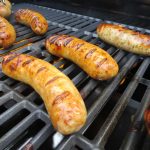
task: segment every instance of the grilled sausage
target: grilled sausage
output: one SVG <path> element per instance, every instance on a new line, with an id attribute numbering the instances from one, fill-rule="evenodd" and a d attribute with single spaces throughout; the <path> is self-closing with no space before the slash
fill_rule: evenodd
<path id="1" fill-rule="evenodd" d="M 150 36 L 148 35 L 141 34 L 138 32 L 133 31 L 125 28 L 119 25 L 107 24 L 100 24 L 97 28 L 97 33 L 100 38 L 106 42 L 117 47 L 127 51 L 130 52 L 136 53 L 137 54 L 146 55 L 150 56 Z"/>
<path id="2" fill-rule="evenodd" d="M 45 104 L 47 110 L 51 119 L 53 125 L 57 130 L 63 134 L 70 134 L 79 130 L 84 124 L 85 123 L 87 114 L 85 106 L 83 101 L 78 91 L 75 87 L 70 79 L 58 70 L 53 66 L 47 62 L 31 56 L 23 54 L 11 54 L 4 56 L 4 58 L 2 64 L 2 71 L 7 75 L 10 77 L 23 82 L 32 86 L 35 90 L 42 98 Z"/>
<path id="3" fill-rule="evenodd" d="M 5 4 L 4 5 L 1 1 L 0 4 L 0 16 L 6 18 L 9 16 L 10 16 L 11 12 L 11 3 L 7 0 L 5 0 Z"/>
<path id="4" fill-rule="evenodd" d="M 25 25 L 30 26 L 33 31 L 34 32 L 39 35 L 42 35 L 46 33 L 48 29 L 48 24 L 45 18 L 39 13 L 35 11 L 27 9 L 20 9 L 15 13 L 15 17 L 16 21 L 20 23 Z"/>
<path id="5" fill-rule="evenodd" d="M 146 110 L 145 110 L 144 114 L 144 118 L 145 122 L 149 135 L 150 135 L 150 104 Z"/>
<path id="6" fill-rule="evenodd" d="M 0 47 L 7 48 L 9 47 L 15 42 L 16 38 L 16 33 L 14 28 L 5 18 L 1 17 L 0 18 Z"/>
<path id="7" fill-rule="evenodd" d="M 66 35 L 53 35 L 47 39 L 45 45 L 46 45 L 46 49 L 51 53 L 57 56 L 63 57 L 68 59 L 72 61 L 78 65 L 90 76 L 95 79 L 102 80 L 110 79 L 111 78 L 115 76 L 118 72 L 118 66 L 114 59 L 106 52 L 97 46 L 84 41 L 75 37 Z"/>

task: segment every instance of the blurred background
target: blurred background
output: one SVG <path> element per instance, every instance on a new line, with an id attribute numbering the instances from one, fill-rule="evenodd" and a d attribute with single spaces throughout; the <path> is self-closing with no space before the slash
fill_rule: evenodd
<path id="1" fill-rule="evenodd" d="M 28 2 L 40 5 L 62 10 L 68 11 L 76 13 L 85 15 L 99 18 L 104 19 L 116 21 L 119 21 L 120 23 L 124 23 L 132 25 L 137 25 L 140 27 L 145 27 L 149 29 L 150 27 L 150 0 L 56 0 L 58 1 L 52 0 L 25 0 L 27 1 L 19 0 L 13 0 L 11 1 L 15 3 Z M 146 23 L 146 27 L 145 25 Z"/>

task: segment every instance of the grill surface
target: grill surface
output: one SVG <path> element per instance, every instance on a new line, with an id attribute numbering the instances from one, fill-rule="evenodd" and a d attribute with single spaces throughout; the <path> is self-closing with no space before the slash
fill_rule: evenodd
<path id="1" fill-rule="evenodd" d="M 88 112 L 87 124 L 77 133 L 66 137 L 54 131 L 42 101 L 38 94 L 29 86 L 9 78 L 0 71 L 0 149 L 22 149 L 26 148 L 43 149 L 87 149 L 112 149 L 111 146 L 115 143 L 114 149 L 131 149 L 131 146 L 137 148 L 139 141 L 145 138 L 146 140 L 141 144 L 144 149 L 149 149 L 147 142 L 148 137 L 145 131 L 143 119 L 143 114 L 150 100 L 150 58 L 146 57 L 142 57 L 120 50 L 105 43 L 98 38 L 95 31 L 97 25 L 104 20 L 79 15 L 44 7 L 24 3 L 14 5 L 13 8 L 14 12 L 20 8 L 28 8 L 36 10 L 42 13 L 47 19 L 49 23 L 49 28 L 48 33 L 44 36 L 37 36 L 28 28 L 22 25 L 15 23 L 14 18 L 10 17 L 11 22 L 15 26 L 17 33 L 17 42 L 12 48 L 0 52 L 3 55 L 11 50 L 19 50 L 16 52 L 30 54 L 47 61 L 51 63 L 64 73 L 70 77 L 80 92 L 85 102 Z M 120 68 L 119 74 L 114 79 L 107 81 L 96 81 L 87 76 L 79 67 L 67 60 L 50 55 L 45 49 L 43 43 L 46 37 L 54 33 L 75 35 L 75 36 L 97 45 L 104 49 L 113 56 L 118 63 Z M 150 33 L 150 30 L 131 26 L 123 25 L 129 28 L 148 34 Z M 126 120 L 123 119 L 127 112 Z M 109 21 L 104 21 L 110 23 L 116 23 Z"/>

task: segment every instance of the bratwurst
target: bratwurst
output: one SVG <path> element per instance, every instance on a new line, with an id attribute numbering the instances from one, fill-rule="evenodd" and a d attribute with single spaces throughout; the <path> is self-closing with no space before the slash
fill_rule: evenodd
<path id="1" fill-rule="evenodd" d="M 97 28 L 97 33 L 100 38 L 101 39 L 106 42 L 121 49 L 138 54 L 150 56 L 150 37 L 149 35 L 145 35 L 138 32 L 133 31 L 125 28 L 123 26 L 111 24 L 100 24 Z"/>
<path id="2" fill-rule="evenodd" d="M 35 11 L 27 9 L 20 9 L 15 13 L 15 17 L 16 21 L 27 26 L 30 26 L 33 31 L 34 32 L 39 35 L 42 35 L 46 33 L 48 29 L 48 24 L 45 18 L 39 13 Z"/>
<path id="3" fill-rule="evenodd" d="M 85 41 L 72 36 L 66 35 L 53 35 L 47 39 L 45 45 L 46 45 L 46 49 L 51 53 L 57 56 L 66 58 L 72 61 L 82 68 L 88 75 L 95 79 L 102 80 L 110 79 L 111 78 L 117 75 L 118 71 L 118 66 L 116 62 L 107 52 L 95 45 L 89 43 Z"/>
<path id="4" fill-rule="evenodd" d="M 16 38 L 16 33 L 14 27 L 4 18 L 0 16 L 0 47 L 4 48 L 8 48 L 9 47 L 15 42 Z"/>
<path id="5" fill-rule="evenodd" d="M 2 64 L 2 71 L 7 75 L 12 78 L 23 82 L 32 86 L 35 90 L 42 98 L 44 102 L 49 115 L 51 119 L 53 125 L 60 133 L 65 134 L 70 134 L 75 132 L 79 130 L 85 123 L 87 115 L 85 105 L 78 91 L 75 87 L 70 79 L 65 75 L 58 70 L 52 65 L 47 62 L 29 55 L 21 54 L 10 54 L 5 56 L 4 56 Z"/>

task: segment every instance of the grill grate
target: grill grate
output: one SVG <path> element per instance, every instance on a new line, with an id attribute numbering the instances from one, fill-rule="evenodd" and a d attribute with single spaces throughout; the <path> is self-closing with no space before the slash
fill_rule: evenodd
<path id="1" fill-rule="evenodd" d="M 124 138 L 118 143 L 118 147 L 129 149 L 132 144 L 138 143 L 137 137 L 139 137 L 138 131 L 139 133 L 142 129 L 143 125 L 143 113 L 150 100 L 150 83 L 149 74 L 150 58 L 142 57 L 126 52 L 111 46 L 98 39 L 95 31 L 97 26 L 102 20 L 53 9 L 24 3 L 22 4 L 17 4 L 12 7 L 15 12 L 19 8 L 28 8 L 36 10 L 42 13 L 48 19 L 49 25 L 48 33 L 44 37 L 34 35 L 29 28 L 16 24 L 13 18 L 9 18 L 14 25 L 17 31 L 17 43 L 11 48 L 4 51 L 0 51 L 0 54 L 4 54 L 12 50 L 20 49 L 16 53 L 24 53 L 32 55 L 51 63 L 64 73 L 69 76 L 79 90 L 85 102 L 88 112 L 87 124 L 77 133 L 69 136 L 64 137 L 60 134 L 54 131 L 42 101 L 38 94 L 29 86 L 9 78 L 0 71 L 0 117 L 0 149 L 22 149 L 25 147 L 32 147 L 35 149 L 45 149 L 48 140 L 48 145 L 47 149 L 93 149 L 103 149 L 107 147 L 112 133 L 116 132 L 116 131 L 124 112 L 129 106 L 135 109 L 135 115 L 129 129 L 134 129 L 136 130 L 129 131 L 125 139 Z M 53 56 L 46 51 L 43 44 L 45 38 L 54 33 L 75 35 L 75 36 L 97 45 L 104 49 L 113 56 L 116 61 L 118 62 L 120 69 L 119 73 L 116 78 L 108 81 L 95 81 L 88 76 L 78 67 L 70 62 L 70 61 Z M 145 86 L 145 89 L 141 97 L 140 101 L 133 95 L 137 95 L 138 88 L 141 84 Z M 149 34 L 150 30 L 126 25 L 129 28 L 140 31 L 140 32 Z M 137 130 L 136 125 L 140 121 L 140 126 Z M 106 22 L 114 23 L 115 22 L 107 21 Z M 2 130 L 4 126 L 6 130 Z"/>

